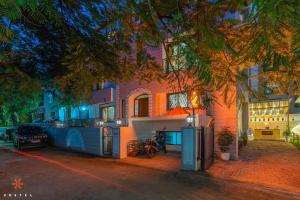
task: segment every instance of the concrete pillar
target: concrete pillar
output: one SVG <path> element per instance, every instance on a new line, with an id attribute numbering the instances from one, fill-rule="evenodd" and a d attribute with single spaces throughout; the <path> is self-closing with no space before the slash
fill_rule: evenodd
<path id="1" fill-rule="evenodd" d="M 121 151 L 120 153 L 120 149 L 121 135 L 120 128 L 118 127 L 114 127 L 116 128 L 112 128 L 112 135 L 113 139 L 112 137 L 113 145 L 112 156 L 115 158 L 121 158 L 120 155 Z"/>
<path id="2" fill-rule="evenodd" d="M 113 141 L 113 151 L 112 153 L 114 158 L 117 158 L 122 159 L 127 157 L 127 146 L 129 141 L 137 139 L 133 128 L 129 127 L 116 127 L 112 129 Z"/>
<path id="3" fill-rule="evenodd" d="M 182 169 L 185 170 L 195 171 L 199 170 L 200 166 L 200 158 L 198 154 L 198 147 L 199 135 L 195 127 L 183 127 L 182 130 L 182 154 L 181 159 Z"/>

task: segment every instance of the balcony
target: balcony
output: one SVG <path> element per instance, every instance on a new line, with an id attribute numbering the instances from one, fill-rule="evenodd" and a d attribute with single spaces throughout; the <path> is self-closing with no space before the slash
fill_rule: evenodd
<path id="1" fill-rule="evenodd" d="M 93 92 L 92 101 L 93 104 L 98 104 L 98 103 L 102 104 L 107 103 L 113 103 L 115 100 L 115 88 L 104 88 L 106 89 L 98 90 L 97 90 Z"/>

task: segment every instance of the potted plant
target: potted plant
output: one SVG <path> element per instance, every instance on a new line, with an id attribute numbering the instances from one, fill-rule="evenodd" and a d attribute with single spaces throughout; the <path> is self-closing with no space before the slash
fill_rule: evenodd
<path id="1" fill-rule="evenodd" d="M 243 145 L 244 147 L 243 143 L 243 139 L 240 137 L 238 141 L 238 148 L 239 150 L 242 149 Z"/>
<path id="2" fill-rule="evenodd" d="M 248 141 L 248 136 L 247 132 L 244 132 L 242 136 L 243 145 L 246 146 Z"/>
<path id="3" fill-rule="evenodd" d="M 290 128 L 288 128 L 283 132 L 283 136 L 284 135 L 287 142 L 288 142 L 288 139 L 291 134 L 291 132 Z"/>
<path id="4" fill-rule="evenodd" d="M 224 127 L 218 134 L 218 136 L 217 141 L 221 151 L 221 159 L 224 160 L 229 160 L 230 158 L 229 147 L 233 142 L 234 137 L 231 131 L 226 127 Z"/>

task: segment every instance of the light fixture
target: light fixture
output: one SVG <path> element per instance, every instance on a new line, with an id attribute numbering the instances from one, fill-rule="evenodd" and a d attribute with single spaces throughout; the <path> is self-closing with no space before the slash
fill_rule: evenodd
<path id="1" fill-rule="evenodd" d="M 103 127 L 104 125 L 104 121 L 102 120 L 100 120 L 96 122 L 96 125 L 100 127 Z"/>
<path id="2" fill-rule="evenodd" d="M 117 126 L 121 126 L 122 125 L 122 121 L 123 120 L 120 119 L 116 120 L 116 124 Z"/>
<path id="3" fill-rule="evenodd" d="M 64 126 L 63 122 L 59 121 L 56 121 L 56 127 L 59 128 L 63 128 Z"/>
<path id="4" fill-rule="evenodd" d="M 199 97 L 196 91 L 193 91 L 190 99 L 192 106 L 193 109 L 197 109 L 199 106 Z"/>
<path id="5" fill-rule="evenodd" d="M 186 121 L 187 119 L 187 123 L 190 125 L 188 126 L 192 126 L 193 120 L 194 122 L 194 117 L 192 115 L 188 115 L 190 116 L 187 116 Z"/>

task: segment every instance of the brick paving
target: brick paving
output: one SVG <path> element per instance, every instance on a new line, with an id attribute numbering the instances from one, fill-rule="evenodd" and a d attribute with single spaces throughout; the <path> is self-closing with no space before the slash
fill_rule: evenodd
<path id="1" fill-rule="evenodd" d="M 175 153 L 171 152 L 166 154 L 162 153 L 157 154 L 154 158 L 149 159 L 146 155 L 142 156 L 132 157 L 128 157 L 124 159 L 118 160 L 119 162 L 132 165 L 139 166 L 147 168 L 155 169 L 164 171 L 177 172 L 181 170 L 181 157 L 180 153 Z"/>
<path id="2" fill-rule="evenodd" d="M 247 146 L 241 149 L 240 153 L 239 160 L 226 162 L 218 160 L 216 161 L 209 171 L 209 175 L 219 178 L 264 185 L 270 187 L 300 193 L 300 150 L 288 143 L 280 141 L 263 141 L 257 140 L 255 141 L 250 141 Z"/>
<path id="3" fill-rule="evenodd" d="M 11 184 L 15 178 L 21 178 L 24 183 L 23 189 L 16 192 L 31 193 L 33 196 L 33 200 L 53 199 L 76 200 L 83 199 L 92 200 L 96 199 L 103 200 L 140 200 L 156 199 L 163 200 L 233 200 L 265 200 L 269 199 L 276 200 L 287 200 L 300 199 L 300 195 L 293 193 L 261 187 L 251 184 L 214 178 L 206 176 L 200 173 L 179 171 L 175 172 L 133 165 L 122 162 L 81 154 L 63 151 L 51 148 L 35 150 L 21 152 L 16 152 L 13 150 L 0 150 L 0 195 L 7 193 L 16 193 Z M 139 158 L 135 158 L 137 163 Z M 160 156 L 156 157 L 159 161 Z"/>

